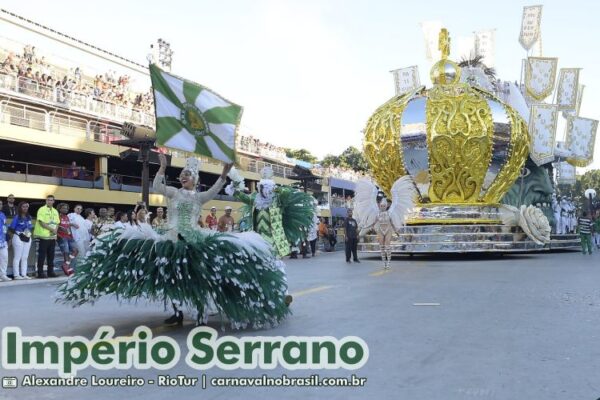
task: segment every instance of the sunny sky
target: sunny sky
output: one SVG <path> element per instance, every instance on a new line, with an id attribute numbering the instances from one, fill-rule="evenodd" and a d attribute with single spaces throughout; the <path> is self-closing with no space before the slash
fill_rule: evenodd
<path id="1" fill-rule="evenodd" d="M 594 45 L 600 34 L 600 3 L 588 1 L 511 1 L 495 2 L 479 1 L 323 0 L 281 1 L 272 0 L 122 1 L 104 0 L 99 2 L 15 0 L 3 0 L 0 7 L 138 62 L 145 63 L 149 45 L 159 37 L 169 41 L 175 53 L 172 72 L 207 86 L 245 107 L 242 125 L 243 132 L 280 146 L 308 149 L 320 157 L 328 153 L 337 154 L 350 145 L 361 146 L 361 131 L 371 113 L 394 94 L 393 78 L 389 70 L 418 64 L 422 83 L 429 85 L 429 64 L 425 58 L 425 44 L 419 23 L 428 20 L 441 20 L 455 39 L 481 29 L 496 28 L 496 68 L 499 76 L 506 80 L 519 80 L 521 60 L 526 54 L 518 42 L 523 5 L 544 4 L 542 20 L 543 56 L 559 57 L 559 67 L 583 67 L 580 80 L 585 86 L 581 116 L 600 119 L 600 56 Z M 597 146 L 594 167 L 600 167 L 600 146 Z M 0 33 L 18 40 L 19 32 L 6 32 Z"/>

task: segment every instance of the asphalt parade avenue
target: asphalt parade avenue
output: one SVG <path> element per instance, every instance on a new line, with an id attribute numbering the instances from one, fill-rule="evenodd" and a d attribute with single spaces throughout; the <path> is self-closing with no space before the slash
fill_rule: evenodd
<path id="1" fill-rule="evenodd" d="M 221 335 L 248 336 L 359 336 L 369 345 L 369 358 L 365 366 L 355 371 L 335 370 L 222 370 L 215 368 L 204 371 L 192 370 L 182 359 L 170 370 L 82 370 L 77 377 L 136 377 L 155 380 L 159 374 L 197 378 L 204 374 L 209 383 L 206 390 L 198 386 L 88 387 L 51 387 L 0 389 L 0 399 L 104 399 L 125 396 L 129 399 L 163 399 L 169 396 L 179 399 L 367 399 L 597 399 L 600 395 L 598 344 L 600 320 L 600 271 L 597 254 L 586 256 L 576 252 L 498 256 L 423 258 L 394 257 L 391 271 L 383 271 L 377 257 L 366 258 L 359 264 L 345 264 L 342 252 L 319 255 L 314 259 L 287 260 L 290 288 L 294 295 L 293 314 L 282 325 L 270 330 L 222 331 L 216 319 L 209 322 Z M 93 305 L 74 309 L 53 302 L 56 281 L 46 280 L 15 285 L 6 282 L 0 287 L 1 325 L 21 327 L 24 335 L 92 337 L 100 325 L 112 325 L 120 336 L 129 336 L 138 325 L 148 325 L 154 336 L 166 335 L 176 339 L 185 355 L 187 333 L 194 328 L 194 321 L 188 316 L 182 327 L 164 327 L 161 321 L 169 315 L 160 304 L 119 304 L 115 299 L 106 298 Z M 367 377 L 364 387 L 215 387 L 210 384 L 212 377 L 260 377 L 264 374 L 271 377 L 307 377 L 316 373 L 323 377 Z M 2 377 L 35 374 L 39 377 L 57 377 L 57 371 L 3 371 Z"/>

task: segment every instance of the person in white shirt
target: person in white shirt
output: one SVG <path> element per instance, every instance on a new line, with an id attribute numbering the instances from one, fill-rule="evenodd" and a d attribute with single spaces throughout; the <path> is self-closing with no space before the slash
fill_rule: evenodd
<path id="1" fill-rule="evenodd" d="M 92 230 L 94 222 L 96 218 L 95 211 L 91 208 L 86 208 L 84 214 L 85 218 L 84 223 L 85 231 L 84 231 L 87 235 L 82 243 L 84 243 L 85 255 L 89 251 L 92 238 Z"/>
<path id="2" fill-rule="evenodd" d="M 69 221 L 72 225 L 72 235 L 75 242 L 75 245 L 78 251 L 78 255 L 82 257 L 85 256 L 86 250 L 85 246 L 85 242 L 89 240 L 89 231 L 86 230 L 85 221 L 81 214 L 83 211 L 83 207 L 81 204 L 77 204 L 74 208 L 74 212 L 68 214 Z"/>
<path id="3" fill-rule="evenodd" d="M 120 211 L 116 213 L 115 217 L 116 221 L 113 225 L 114 229 L 125 229 L 128 225 L 129 227 L 128 220 L 128 216 L 127 212 L 124 212 Z"/>

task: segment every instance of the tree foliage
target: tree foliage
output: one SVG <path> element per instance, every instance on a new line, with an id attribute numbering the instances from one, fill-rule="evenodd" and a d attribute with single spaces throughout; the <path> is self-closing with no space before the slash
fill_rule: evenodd
<path id="1" fill-rule="evenodd" d="M 329 167 L 331 166 L 351 169 L 358 172 L 366 172 L 368 169 L 368 164 L 362 152 L 358 148 L 351 146 L 346 149 L 338 156 L 330 154 L 326 155 L 320 163 L 323 167 Z"/>
<path id="2" fill-rule="evenodd" d="M 285 148 L 286 156 L 292 158 L 308 162 L 314 164 L 318 163 L 318 158 L 312 154 L 309 150 L 305 149 L 301 149 L 297 150 L 288 148 Z"/>

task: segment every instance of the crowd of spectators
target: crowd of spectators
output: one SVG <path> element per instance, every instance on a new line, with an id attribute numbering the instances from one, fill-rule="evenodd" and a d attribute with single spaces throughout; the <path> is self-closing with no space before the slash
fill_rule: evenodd
<path id="1" fill-rule="evenodd" d="M 262 142 L 258 139 L 250 135 L 251 136 L 238 136 L 238 148 L 243 151 L 261 156 L 266 157 L 284 162 L 288 161 L 288 157 L 286 155 L 285 149 L 281 147 L 276 146 L 269 143 Z"/>
<path id="2" fill-rule="evenodd" d="M 43 56 L 38 55 L 35 47 L 27 44 L 21 53 L 1 51 L 5 56 L 0 65 L 0 75 L 16 77 L 16 88 L 19 92 L 32 96 L 59 103 L 69 107 L 78 107 L 98 112 L 111 111 L 110 106 L 150 113 L 153 108 L 153 97 L 150 89 L 145 93 L 135 93 L 131 87 L 131 76 L 124 74 L 119 74 L 113 70 L 93 76 L 86 76 L 80 67 L 64 68 L 58 65 L 53 65 Z"/>
<path id="3" fill-rule="evenodd" d="M 250 135 L 248 136 L 240 136 L 238 138 L 238 149 L 253 154 L 263 157 L 267 157 L 274 160 L 279 160 L 283 162 L 289 162 L 290 160 L 286 155 L 285 149 L 262 141 Z M 360 173 L 348 168 L 336 167 L 333 166 L 325 167 L 315 164 L 312 169 L 312 172 L 316 175 L 320 176 L 333 177 L 351 181 L 356 181 L 367 176 L 363 173 Z"/>

